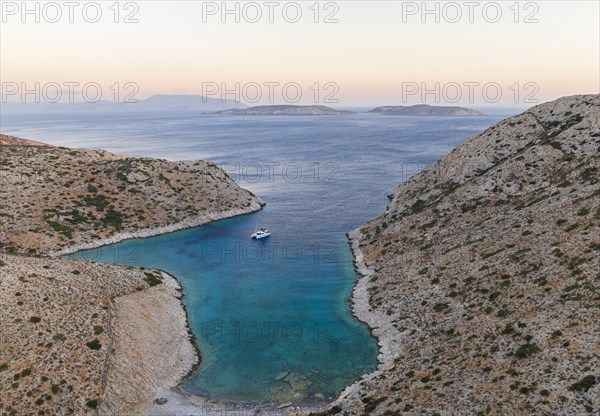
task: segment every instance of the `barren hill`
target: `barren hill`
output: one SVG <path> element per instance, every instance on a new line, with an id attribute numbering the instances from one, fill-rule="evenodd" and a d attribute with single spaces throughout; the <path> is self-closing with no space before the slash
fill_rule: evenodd
<path id="1" fill-rule="evenodd" d="M 600 413 L 600 171 L 600 95 L 570 96 L 534 107 L 522 114 L 503 121 L 479 135 L 468 139 L 450 154 L 426 168 L 396 190 L 385 214 L 350 234 L 358 268 L 364 275 L 353 293 L 354 313 L 371 326 L 381 345 L 379 369 L 346 390 L 336 404 L 353 414 L 401 414 L 579 415 Z"/>
<path id="2" fill-rule="evenodd" d="M 135 236 L 146 236 L 202 224 L 217 219 L 258 210 L 264 202 L 239 186 L 214 164 L 202 161 L 172 162 L 153 159 L 138 159 L 107 152 L 60 148 L 8 136 L 0 136 L 0 173 L 0 308 L 3 318 L 0 327 L 0 414 L 13 416 L 28 415 L 138 414 L 138 407 L 148 405 L 157 393 L 171 388 L 192 370 L 199 359 L 188 329 L 179 286 L 174 278 L 160 271 L 81 261 L 56 260 L 44 256 L 85 246 L 90 247 Z"/>
<path id="3" fill-rule="evenodd" d="M 0 219 L 2 223 L 0 242 L 5 251 L 24 253 L 55 253 L 67 247 L 87 247 L 135 236 L 140 237 L 202 224 L 218 218 L 252 212 L 260 209 L 262 201 L 236 184 L 224 171 L 212 163 L 203 161 L 168 162 L 164 160 L 144 158 L 132 158 L 99 150 L 83 150 L 49 146 L 26 145 L 12 139 L 10 144 L 0 146 L 0 178 L 3 185 L 0 189 Z"/>

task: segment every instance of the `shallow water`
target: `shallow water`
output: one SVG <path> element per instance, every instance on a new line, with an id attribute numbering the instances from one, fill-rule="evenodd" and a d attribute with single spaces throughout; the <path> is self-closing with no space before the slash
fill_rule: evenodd
<path id="1" fill-rule="evenodd" d="M 338 117 L 267 117 L 179 114 L 169 114 L 2 116 L 2 132 L 58 145 L 88 148 L 103 148 L 114 152 L 171 159 L 209 159 L 219 164 L 244 187 L 261 196 L 268 204 L 261 213 L 234 218 L 171 234 L 145 239 L 131 240 L 103 248 L 76 253 L 73 257 L 159 268 L 174 274 L 183 284 L 190 325 L 200 346 L 203 364 L 185 384 L 186 389 L 218 399 L 238 401 L 309 398 L 319 393 L 331 398 L 356 379 L 376 367 L 377 346 L 366 327 L 351 316 L 348 301 L 356 277 L 345 233 L 383 213 L 391 189 L 450 150 L 467 137 L 480 132 L 511 113 L 490 116 L 457 118 L 383 116 L 375 114 L 361 114 Z M 268 240 L 252 241 L 249 237 L 257 225 L 267 225 L 274 234 Z"/>

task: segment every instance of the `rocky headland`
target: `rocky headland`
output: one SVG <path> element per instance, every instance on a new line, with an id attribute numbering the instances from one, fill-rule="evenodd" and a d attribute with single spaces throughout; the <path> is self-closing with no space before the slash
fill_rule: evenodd
<path id="1" fill-rule="evenodd" d="M 103 151 L 61 148 L 0 134 L 0 221 L 0 306 L 4 318 L 0 330 L 0 415 L 138 414 L 139 409 L 149 405 L 158 393 L 176 385 L 200 361 L 188 327 L 179 284 L 173 277 L 159 270 L 56 259 L 52 257 L 84 248 L 89 248 L 134 237 L 144 237 L 200 225 L 214 220 L 259 210 L 264 203 L 257 197 L 240 187 L 213 163 L 201 161 L 169 162 L 164 160 L 132 158 Z"/>

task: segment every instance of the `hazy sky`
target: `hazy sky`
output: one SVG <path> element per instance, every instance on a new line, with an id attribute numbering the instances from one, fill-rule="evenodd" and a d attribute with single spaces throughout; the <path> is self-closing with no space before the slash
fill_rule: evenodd
<path id="1" fill-rule="evenodd" d="M 119 83 L 119 100 L 139 87 L 134 98 L 144 98 L 155 93 L 176 94 L 209 94 L 219 99 L 224 87 L 231 90 L 227 97 L 254 100 L 260 90 L 259 104 L 268 104 L 270 89 L 275 103 L 293 102 L 300 90 L 302 97 L 297 103 L 309 104 L 315 101 L 332 106 L 412 104 L 422 102 L 434 104 L 447 98 L 460 104 L 517 104 L 527 106 L 564 95 L 600 92 L 600 10 L 598 1 L 427 2 L 425 6 L 431 13 L 424 15 L 423 2 L 373 1 L 228 2 L 228 9 L 235 11 L 223 16 L 223 2 L 179 1 L 146 1 L 124 2 L 75 2 L 72 7 L 63 2 L 28 2 L 31 13 L 23 15 L 22 1 L 1 1 L 2 19 L 0 31 L 0 75 L 4 95 L 18 98 L 23 86 L 35 90 L 38 81 L 48 97 L 52 96 L 57 83 L 67 95 L 69 82 L 100 84 L 103 99 L 114 100 L 110 86 Z M 128 16 L 138 23 L 124 23 Z M 239 9 L 239 24 L 236 20 L 235 7 Z M 38 7 L 40 23 L 35 21 Z M 431 91 L 422 97 L 423 89 Z M 16 84 L 20 90 L 13 94 Z"/>

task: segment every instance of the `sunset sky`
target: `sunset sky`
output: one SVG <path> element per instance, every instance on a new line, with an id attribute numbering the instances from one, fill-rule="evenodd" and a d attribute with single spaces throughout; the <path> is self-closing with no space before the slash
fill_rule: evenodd
<path id="1" fill-rule="evenodd" d="M 133 82 L 140 88 L 135 98 L 144 98 L 153 94 L 202 94 L 208 83 L 236 90 L 236 83 L 254 98 L 256 90 L 251 82 L 261 86 L 262 94 L 259 104 L 269 104 L 268 89 L 264 83 L 277 82 L 282 85 L 274 88 L 274 103 L 282 104 L 286 102 L 281 86 L 288 83 L 300 84 L 302 95 L 299 104 L 314 103 L 315 83 L 319 83 L 318 103 L 335 106 L 413 104 L 442 102 L 447 95 L 460 104 L 491 105 L 500 85 L 498 104 L 530 106 L 525 97 L 542 102 L 564 95 L 600 92 L 600 10 L 598 1 L 552 1 L 522 2 L 510 8 L 515 2 L 481 2 L 471 10 L 462 2 L 428 2 L 427 7 L 439 9 L 439 23 L 435 14 L 422 15 L 422 2 L 382 1 L 354 1 L 316 2 L 278 2 L 270 24 L 266 2 L 239 3 L 240 23 L 235 22 L 235 14 L 221 16 L 221 2 L 179 1 L 150 1 L 120 2 L 118 18 L 110 7 L 114 2 L 99 2 L 102 15 L 96 24 L 83 19 L 84 0 L 73 12 L 73 23 L 69 23 L 68 8 L 58 1 L 63 17 L 55 24 L 45 20 L 56 18 L 56 7 L 39 3 L 40 22 L 35 22 L 36 14 L 22 15 L 21 2 L 2 1 L 2 21 L 0 31 L 0 73 L 4 95 L 8 83 L 34 87 L 35 83 L 97 83 L 102 86 L 102 99 L 113 99 L 110 85 Z M 422 85 L 434 91 L 437 82 L 441 90 L 421 97 Z M 303 13 L 296 24 L 286 21 L 296 18 L 297 4 Z M 495 83 L 486 97 L 482 90 L 486 83 Z M 89 5 L 86 17 L 93 21 L 95 9 Z M 503 13 L 496 24 L 490 21 L 496 19 L 497 3 Z M 323 102 L 328 93 L 340 102 Z M 123 23 L 129 13 L 138 23 Z M 249 21 L 256 18 L 259 9 L 263 16 L 256 24 Z M 468 85 L 473 85 L 473 100 L 469 99 Z M 323 23 L 328 15 L 337 22 Z M 219 98 L 220 90 L 212 96 Z"/>

